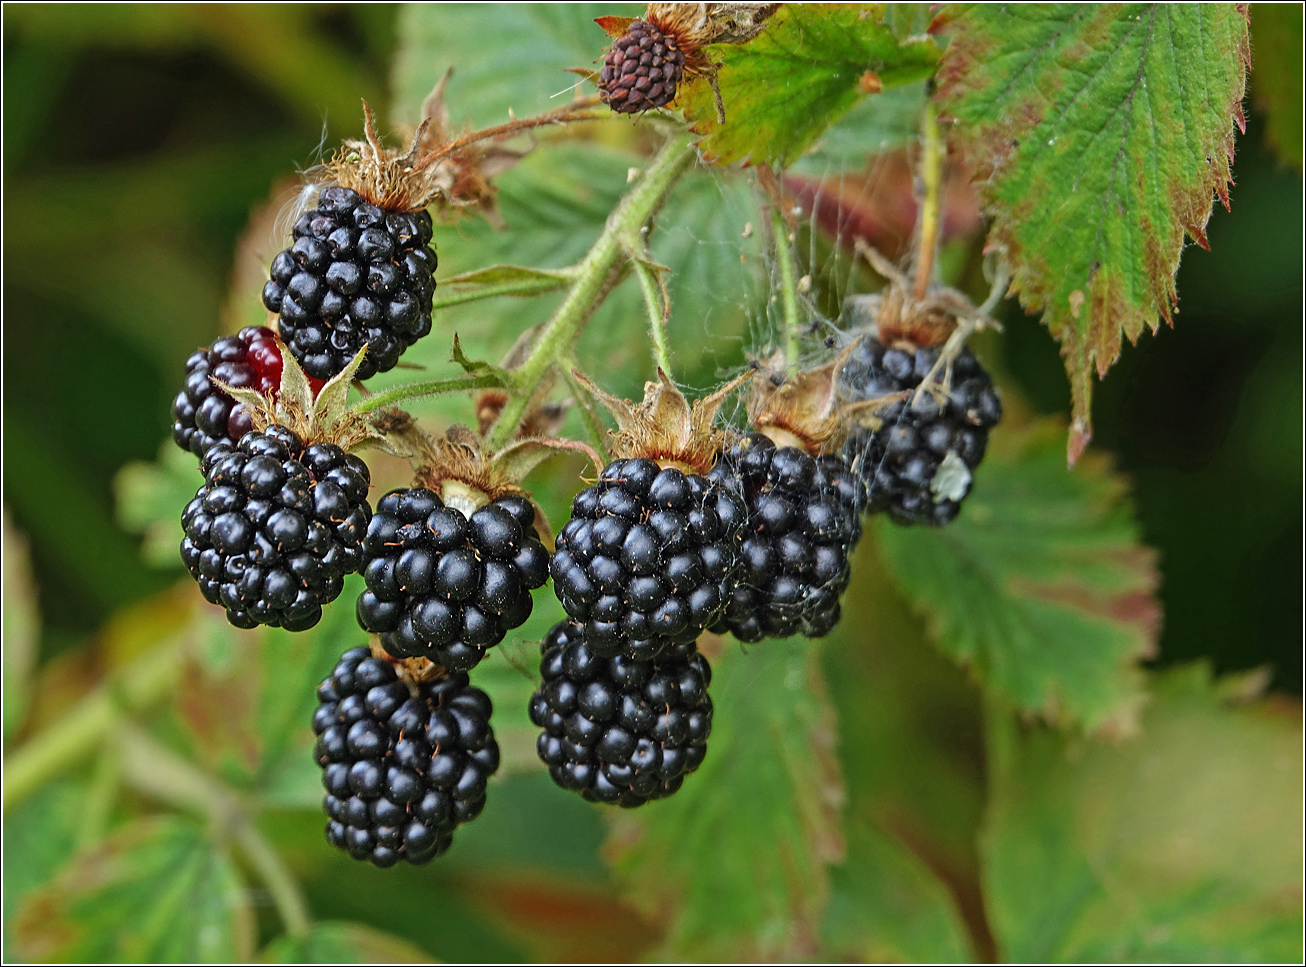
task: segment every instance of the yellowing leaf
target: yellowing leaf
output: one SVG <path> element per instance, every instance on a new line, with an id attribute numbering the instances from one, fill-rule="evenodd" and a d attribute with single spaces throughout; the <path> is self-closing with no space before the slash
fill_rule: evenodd
<path id="1" fill-rule="evenodd" d="M 1073 463 L 1090 439 L 1092 376 L 1103 376 L 1121 353 L 1122 334 L 1132 340 L 1176 313 L 1175 277 L 1186 233 L 1201 245 L 1215 195 L 1227 204 L 1235 122 L 1242 125 L 1242 99 L 1249 56 L 1246 13 L 1232 4 L 977 4 L 952 7 L 944 16 L 951 42 L 939 67 L 939 100 L 954 122 L 949 140 L 973 167 L 992 226 L 989 245 L 1003 250 L 1013 270 L 1012 287 L 1027 310 L 1040 313 L 1060 345 L 1072 386 L 1074 416 L 1068 454 Z"/>
<path id="2" fill-rule="evenodd" d="M 1221 699 L 1205 665 L 1194 665 L 1160 675 L 1138 739 L 1117 745 L 1064 738 L 1043 729 L 1023 729 L 1003 715 L 990 722 L 991 805 L 982 842 L 989 913 L 1005 961 L 1035 963 L 1060 962 L 1300 962 L 1302 957 L 1302 754 L 1300 706 L 1281 700 L 1236 708 Z"/>

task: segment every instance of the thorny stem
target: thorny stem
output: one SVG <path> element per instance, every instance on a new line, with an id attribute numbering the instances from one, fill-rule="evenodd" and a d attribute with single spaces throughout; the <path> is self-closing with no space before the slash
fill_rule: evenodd
<path id="1" fill-rule="evenodd" d="M 403 400 L 475 389 L 503 387 L 503 380 L 496 375 L 490 374 L 482 376 L 467 376 L 417 382 L 393 388 L 373 395 L 354 405 L 352 411 L 358 413 L 366 413 L 381 409 Z"/>
<path id="2" fill-rule="evenodd" d="M 99 741 L 119 719 L 120 715 L 146 709 L 166 696 L 175 683 L 182 659 L 176 641 L 150 651 L 127 667 L 118 679 L 106 683 L 85 698 L 75 707 L 6 758 L 4 769 L 3 806 L 6 810 L 32 793 L 54 777 L 95 752 L 99 747 Z"/>
<path id="3" fill-rule="evenodd" d="M 920 232 L 914 291 L 914 298 L 918 302 L 924 299 L 928 292 L 938 241 L 943 151 L 936 109 L 931 101 L 926 103 L 923 120 L 923 147 L 921 163 L 921 173 L 924 189 L 920 219 Z"/>
<path id="4" fill-rule="evenodd" d="M 783 335 L 786 369 L 792 373 L 796 368 L 799 356 L 799 340 L 803 325 L 800 317 L 795 266 L 789 238 L 789 231 L 778 204 L 772 211 L 772 231 L 779 270 L 783 308 Z"/>
<path id="5" fill-rule="evenodd" d="M 137 725 L 126 721 L 120 726 L 118 740 L 122 751 L 125 777 L 138 790 L 173 806 L 196 811 L 205 816 L 219 835 L 229 836 L 257 872 L 270 894 L 288 934 L 293 937 L 304 937 L 309 929 L 312 920 L 298 884 L 276 851 L 267 841 L 254 823 L 250 807 L 233 791 L 214 777 L 202 771 L 158 742 Z"/>
<path id="6" fill-rule="evenodd" d="M 639 283 L 649 319 L 650 336 L 654 348 L 656 365 L 671 376 L 670 355 L 666 339 L 667 312 L 665 308 L 659 304 L 659 297 L 653 272 L 643 260 L 636 258 L 631 260 Z"/>
<path id="7" fill-rule="evenodd" d="M 582 329 L 610 289 L 620 271 L 622 258 L 627 251 L 643 249 L 643 233 L 649 220 L 661 206 L 669 190 L 695 157 L 688 135 L 678 133 L 671 137 L 609 218 L 603 232 L 588 253 L 575 268 L 575 280 L 554 313 L 541 329 L 529 354 L 519 367 L 511 371 L 510 396 L 485 443 L 492 450 L 501 449 L 514 431 L 547 373 L 560 357 L 569 354 Z"/>

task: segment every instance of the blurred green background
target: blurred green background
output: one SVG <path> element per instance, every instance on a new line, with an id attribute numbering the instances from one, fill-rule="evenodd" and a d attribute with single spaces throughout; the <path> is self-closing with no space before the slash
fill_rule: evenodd
<path id="1" fill-rule="evenodd" d="M 106 624 L 138 601 L 165 614 L 177 571 L 152 566 L 115 512 L 114 477 L 129 462 L 155 460 L 170 426 L 169 408 L 189 353 L 250 318 L 251 306 L 228 299 L 250 216 L 293 175 L 359 129 L 359 98 L 390 104 L 400 13 L 394 5 L 5 6 L 4 11 L 4 502 L 12 524 L 29 542 L 40 626 L 35 726 L 49 721 L 133 648 L 123 627 L 148 621 L 139 610 Z M 1217 207 L 1207 231 L 1211 252 L 1189 245 L 1180 268 L 1177 324 L 1129 348 L 1095 393 L 1095 449 L 1112 454 L 1131 482 L 1144 540 L 1160 553 L 1164 618 L 1157 665 L 1206 657 L 1221 671 L 1268 667 L 1275 691 L 1298 697 L 1302 688 L 1302 176 L 1268 147 L 1264 116 L 1253 110 L 1238 142 L 1231 214 Z M 516 807 L 488 811 L 438 870 L 378 872 L 323 852 L 313 810 L 270 816 L 269 835 L 291 852 L 316 916 L 359 921 L 399 934 L 440 959 L 625 958 L 664 942 L 654 916 L 614 902 L 599 853 L 604 830 L 590 808 L 559 794 L 540 770 L 512 775 L 493 794 Z M 976 728 L 979 700 L 952 666 L 913 647 L 923 633 L 896 598 L 876 605 L 903 629 L 876 670 L 892 682 L 926 680 L 933 742 L 963 771 L 951 807 L 966 830 L 977 822 L 983 765 Z M 1066 413 L 1069 391 L 1055 345 L 1039 321 L 1008 302 L 991 356 L 1039 413 Z M 967 845 L 937 862 L 979 950 L 984 953 L 973 849 Z M 586 11 L 573 14 L 574 64 L 589 63 L 604 43 Z M 736 349 L 748 319 L 743 297 L 710 304 Z M 720 338 L 677 374 L 706 385 L 723 350 Z M 526 186 L 543 198 L 556 175 L 543 163 L 522 168 Z M 591 236 L 538 238 L 542 258 L 559 247 L 582 253 Z M 265 898 L 255 903 L 255 930 L 266 939 L 276 919 Z M 835 641 L 826 672 L 845 672 L 858 660 Z M 844 680 L 833 696 L 842 714 L 863 704 Z M 728 185 L 709 185 L 710 203 L 743 205 Z M 514 13 L 481 11 L 490 40 Z M 428 356 L 441 363 L 449 333 L 438 322 Z M 456 229 L 485 251 L 487 232 L 474 224 Z M 869 550 L 859 565 L 870 588 L 879 565 Z M 711 234 L 696 227 L 683 229 L 696 245 Z M 885 753 L 853 742 L 845 755 Z M 609 207 L 601 191 L 591 201 L 600 215 Z M 481 70 L 514 70 L 511 57 Z M 50 871 L 72 848 L 43 859 Z M 942 960 L 958 953 L 944 946 L 931 951 Z"/>
<path id="2" fill-rule="evenodd" d="M 383 105 L 396 37 L 394 7 L 374 5 L 109 7 L 66 5 L 11 8 L 5 13 L 5 495 L 16 524 L 31 537 L 41 596 L 44 656 L 83 646 L 112 610 L 160 588 L 167 579 L 141 562 L 134 539 L 113 524 L 111 481 L 123 463 L 155 457 L 187 354 L 223 331 L 222 309 L 241 231 L 276 183 L 318 159 L 321 147 L 356 134 L 359 96 Z M 1264 119 L 1254 111 L 1238 144 L 1231 214 L 1217 207 L 1208 231 L 1211 252 L 1190 245 L 1180 266 L 1178 324 L 1127 349 L 1096 394 L 1096 447 L 1113 452 L 1132 478 L 1146 538 L 1164 557 L 1162 661 L 1209 655 L 1224 669 L 1273 664 L 1276 688 L 1301 693 L 1301 175 L 1277 162 L 1264 143 Z M 1040 412 L 1066 412 L 1069 392 L 1054 344 L 1038 321 L 1007 305 L 1004 360 Z"/>

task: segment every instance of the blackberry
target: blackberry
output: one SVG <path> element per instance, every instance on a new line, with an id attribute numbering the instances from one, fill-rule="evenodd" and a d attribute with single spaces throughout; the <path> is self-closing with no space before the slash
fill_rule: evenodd
<path id="1" fill-rule="evenodd" d="M 225 607 L 229 622 L 242 629 L 264 624 L 298 631 L 313 627 L 321 618 L 321 606 L 339 596 L 345 575 L 357 570 L 362 559 L 361 544 L 372 514 L 366 496 L 371 479 L 365 462 L 330 443 L 315 443 L 305 447 L 296 433 L 275 425 L 262 432 L 247 432 L 236 447 L 222 442 L 211 447 L 204 458 L 205 483 L 183 512 L 181 555 L 207 601 Z"/>
<path id="2" fill-rule="evenodd" d="M 429 212 L 388 210 L 369 203 L 357 192 L 337 185 L 322 189 L 317 207 L 302 214 L 293 226 L 294 245 L 275 256 L 262 296 L 265 307 L 280 315 L 280 335 L 308 376 L 326 380 L 340 372 L 366 343 L 369 349 L 356 377 L 363 380 L 394 367 L 403 351 L 431 330 L 431 313 L 437 257 L 431 247 L 432 223 Z"/>
<path id="3" fill-rule="evenodd" d="M 280 382 L 282 366 L 281 350 L 271 329 L 263 327 L 245 327 L 237 335 L 220 337 L 209 348 L 198 350 L 187 359 L 185 387 L 173 402 L 173 438 L 179 447 L 201 458 L 216 442 L 234 444 L 252 429 L 252 418 L 246 406 L 238 404 L 210 380 L 210 375 L 234 388 L 249 388 L 264 394 L 276 390 Z"/>
<path id="4" fill-rule="evenodd" d="M 499 767 L 499 750 L 489 722 L 493 707 L 486 693 L 470 685 L 465 673 L 411 686 L 399 679 L 392 665 L 361 647 L 346 651 L 330 676 L 318 686 L 313 725 L 317 738 L 315 759 L 323 771 L 326 840 L 355 858 L 387 868 L 402 859 L 417 866 L 448 850 L 456 827 L 477 817 L 485 805 L 487 780 Z"/>
<path id="5" fill-rule="evenodd" d="M 741 578 L 713 632 L 731 633 L 742 642 L 757 642 L 766 637 L 786 638 L 798 633 L 810 638 L 822 637 L 835 627 L 840 617 L 840 598 L 850 579 L 849 553 L 861 537 L 860 513 L 864 499 L 860 483 L 841 458 L 833 456 L 814 457 L 797 447 L 778 447 L 763 434 L 753 433 L 739 440 L 718 462 L 710 475 L 740 491 L 748 507 L 749 524 L 742 548 Z"/>
<path id="6" fill-rule="evenodd" d="M 614 41 L 605 54 L 598 82 L 601 100 L 615 111 L 622 113 L 636 113 L 666 105 L 674 99 L 682 76 L 686 58 L 675 37 L 642 20 L 636 20 Z"/>
<path id="7" fill-rule="evenodd" d="M 392 491 L 379 502 L 363 543 L 363 570 L 367 587 L 357 601 L 357 617 L 364 630 L 380 634 L 381 645 L 395 658 L 425 657 L 451 671 L 465 671 L 476 665 L 490 647 L 501 641 L 506 631 L 520 626 L 533 610 L 530 591 L 543 585 L 548 578 L 548 554 L 534 531 L 535 513 L 530 501 L 516 495 L 500 497 L 466 517 L 426 488 Z"/>
<path id="8" fill-rule="evenodd" d="M 989 431 L 1002 417 L 1002 404 L 993 383 L 972 352 L 963 350 L 952 363 L 952 389 L 945 403 L 925 392 L 917 403 L 910 396 L 879 412 L 884 423 L 878 431 L 855 430 L 844 449 L 845 457 L 865 483 L 870 511 L 885 511 L 896 523 L 942 525 L 955 519 L 985 451 Z M 857 344 L 842 371 L 839 392 L 852 403 L 916 389 L 938 360 L 939 349 L 886 347 L 879 339 L 867 336 Z"/>
<path id="9" fill-rule="evenodd" d="M 710 667 L 691 641 L 675 644 L 654 662 L 625 657 L 601 658 L 586 642 L 579 625 L 563 621 L 553 628 L 542 645 L 542 686 L 531 698 L 530 719 L 543 730 L 537 741 L 537 752 L 556 784 L 589 800 L 632 807 L 673 794 L 704 759 L 712 718 L 712 704 L 707 692 L 711 677 Z"/>
<path id="10" fill-rule="evenodd" d="M 649 458 L 616 459 L 604 468 L 597 483 L 581 491 L 573 501 L 572 517 L 560 532 L 550 564 L 555 591 L 568 614 L 581 624 L 588 647 L 603 658 L 618 655 L 650 660 L 675 644 L 693 641 L 717 620 L 737 585 L 747 511 L 737 492 L 699 474 L 661 467 Z"/>

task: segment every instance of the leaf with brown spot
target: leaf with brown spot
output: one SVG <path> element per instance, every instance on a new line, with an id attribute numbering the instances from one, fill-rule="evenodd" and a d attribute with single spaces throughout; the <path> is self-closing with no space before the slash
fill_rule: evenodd
<path id="1" fill-rule="evenodd" d="M 1235 125 L 1243 126 L 1242 104 L 1249 53 L 1246 9 L 1232 4 L 970 4 L 951 7 L 934 24 L 951 38 L 938 72 L 938 100 L 953 122 L 949 141 L 973 168 L 991 225 L 989 246 L 1004 251 L 1013 271 L 1012 288 L 1028 311 L 1039 312 L 1060 345 L 1072 386 L 1074 418 L 1068 451 L 1072 464 L 1090 440 L 1092 377 L 1104 375 L 1120 354 L 1123 334 L 1132 341 L 1176 312 L 1175 278 L 1186 234 L 1205 248 L 1204 228 L 1217 195 L 1227 208 Z"/>
<path id="2" fill-rule="evenodd" d="M 968 666 L 986 688 L 1020 710 L 1090 731 L 1130 731 L 1143 698 L 1143 677 L 1136 663 L 1154 652 L 1160 621 L 1155 553 L 1142 544 L 1126 496 L 1126 485 L 1101 458 L 1086 459 L 1071 473 L 1064 469 L 1058 444 L 1062 424 L 1048 420 L 1024 430 L 1000 429 L 992 438 L 986 462 L 978 469 L 974 488 L 957 520 L 942 529 L 879 527 L 876 531 L 889 568 L 915 606 L 926 614 L 940 649 Z"/>

